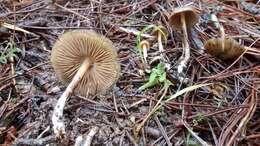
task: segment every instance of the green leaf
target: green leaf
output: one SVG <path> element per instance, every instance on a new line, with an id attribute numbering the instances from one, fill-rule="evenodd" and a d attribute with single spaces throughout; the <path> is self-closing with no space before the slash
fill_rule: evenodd
<path id="1" fill-rule="evenodd" d="M 1 53 L 0 58 L 0 63 L 2 64 L 6 64 L 8 59 L 9 58 L 14 57 L 14 58 L 18 57 L 16 53 L 20 53 L 22 50 L 20 48 L 16 47 L 15 43 L 11 40 L 7 43 L 7 52 L 3 53 Z"/>
<path id="2" fill-rule="evenodd" d="M 162 73 L 162 74 L 159 78 L 160 83 L 161 82 L 165 82 L 167 80 L 166 77 L 166 72 Z"/>
<path id="3" fill-rule="evenodd" d="M 153 86 L 160 83 L 161 82 L 167 81 L 166 80 L 166 78 L 165 65 L 161 63 L 160 63 L 154 68 L 153 68 L 150 74 L 149 81 L 139 88 L 138 90 L 143 90 L 145 89 Z"/>
<path id="4" fill-rule="evenodd" d="M 155 85 L 159 83 L 159 82 L 156 72 L 152 72 L 149 78 L 149 81 L 137 89 L 141 91 L 146 89 L 147 88 L 153 87 Z"/>

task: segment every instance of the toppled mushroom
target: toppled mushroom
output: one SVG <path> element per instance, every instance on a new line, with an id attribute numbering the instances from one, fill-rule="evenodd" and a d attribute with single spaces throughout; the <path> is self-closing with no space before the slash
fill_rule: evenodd
<path id="1" fill-rule="evenodd" d="M 236 59 L 245 52 L 246 53 L 254 55 L 260 55 L 260 50 L 258 50 L 255 48 L 250 48 L 242 45 L 238 43 L 238 42 L 231 38 L 225 38 L 224 40 L 221 38 L 214 38 L 209 40 L 205 42 L 204 48 L 205 48 L 207 53 L 211 54 L 211 55 L 219 58 L 223 60 L 232 60 Z"/>
<path id="2" fill-rule="evenodd" d="M 101 93 L 103 93 L 114 84 L 118 77 L 120 68 L 117 59 L 117 53 L 115 48 L 110 40 L 98 34 L 93 31 L 87 30 L 77 30 L 68 32 L 62 35 L 54 45 L 52 51 L 51 58 L 51 62 L 56 73 L 63 82 L 68 85 L 66 89 L 62 95 L 59 99 L 55 107 L 52 119 L 54 126 L 54 131 L 56 135 L 65 134 L 65 127 L 62 121 L 63 110 L 67 97 L 73 93 L 74 89 L 79 92 L 80 95 L 85 96 L 92 96 Z"/>
<path id="3" fill-rule="evenodd" d="M 150 45 L 148 41 L 144 40 L 140 42 L 140 48 L 143 50 L 141 50 L 143 53 L 144 60 L 147 65 L 147 59 L 148 55 L 147 52 L 150 47 Z"/>
<path id="4" fill-rule="evenodd" d="M 193 26 L 197 23 L 199 19 L 195 9 L 192 7 L 181 7 L 183 8 L 178 8 L 170 15 L 169 20 L 169 24 L 176 29 L 180 30 L 181 28 L 183 31 L 184 50 L 180 59 L 180 63 L 178 67 L 178 73 L 181 73 L 186 66 L 187 63 L 190 57 L 190 50 L 188 41 L 187 28 L 191 28 Z"/>

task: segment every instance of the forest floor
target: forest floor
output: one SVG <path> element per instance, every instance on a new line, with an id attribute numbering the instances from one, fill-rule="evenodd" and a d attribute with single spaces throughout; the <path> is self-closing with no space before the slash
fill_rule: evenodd
<path id="1" fill-rule="evenodd" d="M 234 61 L 225 61 L 206 53 L 203 45 L 208 39 L 221 37 L 217 25 L 223 26 L 226 36 L 233 38 L 243 45 L 260 49 L 260 2 L 256 0 L 233 1 L 201 0 L 93 0 L 86 1 L 76 0 L 56 0 L 56 4 L 49 0 L 0 0 L 0 124 L 0 145 L 74 145 L 76 138 L 80 135 L 86 135 L 91 131 L 95 130 L 93 139 L 89 142 L 93 145 L 184 145 L 216 145 L 220 146 L 232 144 L 236 145 L 255 146 L 260 144 L 260 104 L 259 100 L 260 90 L 260 58 L 246 54 L 242 55 Z M 67 31 L 75 29 L 91 29 L 109 38 L 116 45 L 121 68 L 120 76 L 115 86 L 107 94 L 92 98 L 87 98 L 76 95 L 71 96 L 66 104 L 64 112 L 64 120 L 66 127 L 66 138 L 62 139 L 55 138 L 53 131 L 51 118 L 54 106 L 66 87 L 57 77 L 50 62 L 51 50 L 57 38 Z M 165 50 L 163 54 L 167 56 L 166 60 L 171 69 L 161 71 L 166 72 L 166 79 L 152 87 L 138 92 L 138 88 L 150 80 L 149 73 L 145 67 L 156 68 L 154 64 L 145 66 L 138 52 L 138 40 L 148 40 L 150 44 L 147 58 L 149 62 L 159 55 L 157 41 L 151 32 L 150 26 L 158 26 L 163 25 L 169 33 L 163 46 Z M 199 15 L 199 22 L 193 27 L 188 29 L 189 43 L 191 51 L 191 55 L 183 75 L 188 81 L 183 83 L 176 72 L 180 57 L 183 51 L 183 31 L 172 28 L 168 20 L 170 15 L 176 8 L 187 5 L 194 7 Z M 137 128 L 158 103 L 159 107 L 144 123 L 139 132 Z M 210 84 L 174 97 L 185 89 L 189 90 L 197 85 L 206 83 Z M 171 85 L 164 83 L 170 81 Z M 161 97 L 162 101 L 158 102 Z M 217 19 L 213 19 L 215 15 Z"/>

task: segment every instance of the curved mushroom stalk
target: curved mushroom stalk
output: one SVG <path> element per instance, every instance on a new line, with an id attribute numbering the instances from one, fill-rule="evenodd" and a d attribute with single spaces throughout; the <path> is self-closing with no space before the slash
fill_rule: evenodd
<path id="1" fill-rule="evenodd" d="M 158 42 L 158 46 L 159 50 L 161 56 L 163 56 L 164 50 L 163 46 L 162 41 L 161 33 L 159 33 L 157 38 Z"/>
<path id="2" fill-rule="evenodd" d="M 73 78 L 69 85 L 68 85 L 66 89 L 63 93 L 62 95 L 58 100 L 53 112 L 52 118 L 53 128 L 54 132 L 57 137 L 63 137 L 65 134 L 65 125 L 63 121 L 63 110 L 68 97 L 71 95 L 78 84 L 82 79 L 84 75 L 91 65 L 89 60 L 87 58 L 82 64 L 76 74 Z"/>
<path id="3" fill-rule="evenodd" d="M 187 28 L 186 26 L 185 15 L 184 13 L 181 13 L 181 22 L 183 33 L 183 39 L 184 43 L 183 52 L 184 52 L 180 59 L 180 63 L 177 69 L 177 70 L 179 74 L 183 72 L 183 70 L 186 66 L 190 57 L 190 49 L 188 41 Z"/>
<path id="4" fill-rule="evenodd" d="M 181 55 L 179 66 L 178 64 L 177 70 L 178 74 L 181 74 L 186 66 L 189 60 L 190 56 L 190 49 L 188 41 L 187 28 L 190 28 L 195 25 L 198 21 L 198 17 L 197 13 L 195 9 L 191 7 L 184 7 L 182 8 L 177 8 L 171 16 L 170 15 L 169 22 L 170 24 L 177 29 L 182 30 L 183 32 L 183 40 L 184 44 L 182 56 Z"/>

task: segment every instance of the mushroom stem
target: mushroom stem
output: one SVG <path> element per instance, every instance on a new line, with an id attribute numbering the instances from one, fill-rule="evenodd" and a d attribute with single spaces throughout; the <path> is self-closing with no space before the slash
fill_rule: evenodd
<path id="1" fill-rule="evenodd" d="M 148 58 L 147 49 L 148 49 L 147 45 L 143 45 L 142 49 L 143 51 L 143 55 L 146 65 L 147 63 L 147 56 Z"/>
<path id="2" fill-rule="evenodd" d="M 161 33 L 158 33 L 158 39 L 157 37 L 158 41 L 158 45 L 160 54 L 163 58 L 163 53 L 164 51 L 162 43 L 162 38 L 161 40 L 162 36 L 161 38 Z"/>
<path id="3" fill-rule="evenodd" d="M 160 57 L 165 61 L 166 61 L 166 57 L 165 59 L 163 52 L 164 54 L 164 49 L 162 43 L 162 37 L 161 33 L 158 33 L 158 39 L 157 37 L 158 41 L 158 45 L 160 54 Z"/>
<path id="4" fill-rule="evenodd" d="M 65 127 L 64 123 L 62 119 L 63 119 L 63 109 L 64 109 L 67 98 L 67 97 L 71 95 L 79 82 L 82 78 L 86 71 L 89 69 L 90 65 L 91 65 L 89 60 L 87 58 L 81 65 L 79 69 L 78 70 L 70 83 L 67 87 L 66 89 L 58 100 L 53 112 L 52 119 L 53 126 L 54 132 L 55 133 L 57 137 L 64 136 L 65 134 Z"/>
<path id="5" fill-rule="evenodd" d="M 225 41 L 225 34 L 224 27 L 223 26 L 219 24 L 219 29 L 222 41 L 222 45 L 221 46 L 223 51 L 225 47 L 224 39 Z"/>
<path id="6" fill-rule="evenodd" d="M 167 70 L 171 69 L 170 68 L 170 64 L 167 63 L 167 59 L 168 59 L 166 55 L 164 54 L 164 50 L 162 42 L 162 34 L 160 33 L 158 33 L 158 39 L 157 37 L 158 41 L 158 45 L 159 49 L 160 57 L 165 63 Z"/>
<path id="7" fill-rule="evenodd" d="M 181 21 L 183 33 L 184 49 L 184 54 L 181 58 L 181 61 L 178 67 L 178 73 L 180 73 L 184 70 L 182 69 L 185 68 L 188 61 L 190 57 L 190 50 L 189 46 L 188 41 L 187 29 L 185 19 L 185 14 L 182 13 L 181 16 Z"/>

